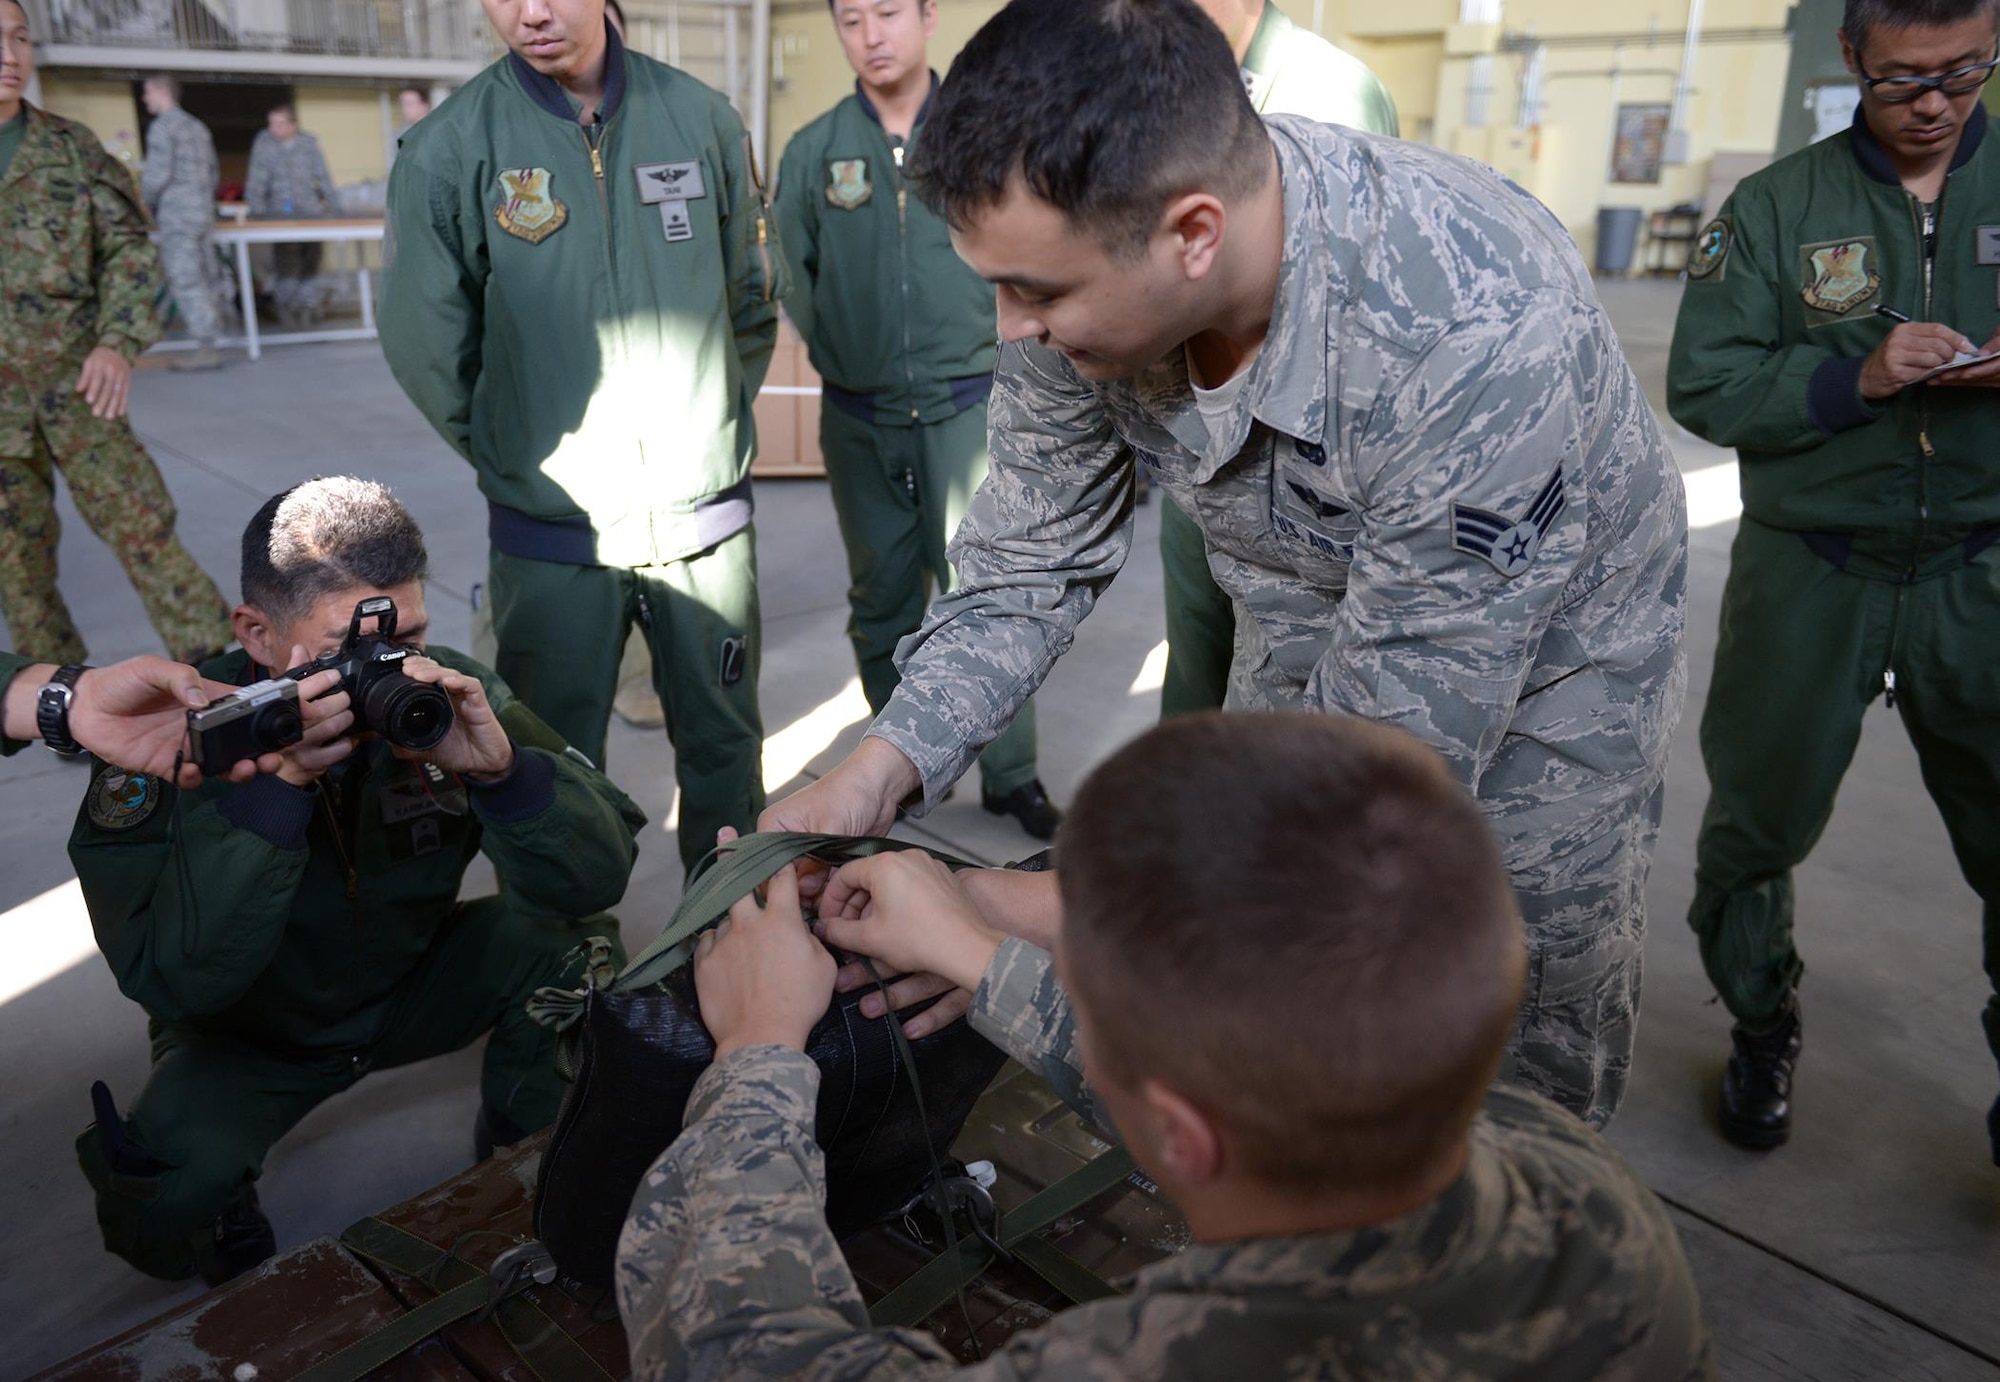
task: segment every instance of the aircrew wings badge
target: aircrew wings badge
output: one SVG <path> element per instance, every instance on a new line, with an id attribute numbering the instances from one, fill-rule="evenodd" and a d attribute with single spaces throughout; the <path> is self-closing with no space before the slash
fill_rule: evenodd
<path id="1" fill-rule="evenodd" d="M 872 188 L 866 160 L 862 158 L 831 160 L 828 165 L 828 181 L 825 194 L 829 203 L 842 210 L 854 210 L 867 203 L 872 197 Z"/>
<path id="2" fill-rule="evenodd" d="M 1526 572 L 1535 560 L 1546 534 L 1566 506 L 1562 470 L 1560 466 L 1519 519 L 1454 502 L 1451 506 L 1454 549 L 1489 562 L 1503 577 L 1514 578 Z"/>
<path id="3" fill-rule="evenodd" d="M 568 207 L 551 193 L 551 172 L 541 168 L 501 170 L 498 176 L 503 201 L 495 209 L 496 221 L 503 230 L 531 244 L 539 244 L 567 221 Z"/>

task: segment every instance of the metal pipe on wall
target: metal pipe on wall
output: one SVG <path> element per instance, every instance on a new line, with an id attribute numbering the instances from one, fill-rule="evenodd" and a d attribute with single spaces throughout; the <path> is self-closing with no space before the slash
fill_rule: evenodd
<path id="1" fill-rule="evenodd" d="M 1668 127 L 1670 131 L 1685 133 L 1688 109 L 1691 94 L 1693 73 L 1701 37 L 1705 0 L 1689 0 L 1689 10 L 1684 39 L 1684 46 L 1680 72 L 1674 88 Z"/>
<path id="2" fill-rule="evenodd" d="M 751 18 L 751 58 L 748 100 L 750 132 L 754 157 L 759 169 L 769 169 L 768 151 L 769 95 L 771 68 L 771 0 L 754 0 Z"/>

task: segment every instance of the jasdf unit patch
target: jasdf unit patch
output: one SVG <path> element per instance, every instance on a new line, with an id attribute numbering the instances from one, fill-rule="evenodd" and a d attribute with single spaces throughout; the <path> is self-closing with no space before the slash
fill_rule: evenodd
<path id="1" fill-rule="evenodd" d="M 123 831 L 135 828 L 150 818 L 158 808 L 162 794 L 158 783 L 149 776 L 104 764 L 94 777 L 86 798 L 86 816 L 98 828 L 108 831 Z"/>
<path id="2" fill-rule="evenodd" d="M 1882 281 L 1878 268 L 1878 257 L 1875 237 L 1864 237 L 1801 246 L 1801 296 L 1810 313 L 1821 314 L 1807 318 L 1811 326 L 1848 316 L 1878 299 Z"/>
<path id="3" fill-rule="evenodd" d="M 1715 276 L 1719 281 L 1725 276 L 1726 261 L 1733 242 L 1733 230 L 1727 219 L 1717 218 L 1709 223 L 1698 235 L 1690 252 L 1686 272 L 1691 279 L 1704 280 Z"/>
<path id="4" fill-rule="evenodd" d="M 551 194 L 551 172 L 541 168 L 501 170 L 498 176 L 503 199 L 495 211 L 496 221 L 503 230 L 532 244 L 539 244 L 567 221 L 567 206 Z"/>
<path id="5" fill-rule="evenodd" d="M 866 159 L 856 158 L 829 161 L 826 194 L 828 202 L 839 209 L 854 210 L 867 203 L 872 197 L 872 188 Z"/>
<path id="6" fill-rule="evenodd" d="M 1515 578 L 1527 571 L 1539 553 L 1544 537 L 1566 506 L 1562 470 L 1560 466 L 1519 520 L 1453 501 L 1451 508 L 1454 549 L 1487 560 L 1503 577 Z"/>

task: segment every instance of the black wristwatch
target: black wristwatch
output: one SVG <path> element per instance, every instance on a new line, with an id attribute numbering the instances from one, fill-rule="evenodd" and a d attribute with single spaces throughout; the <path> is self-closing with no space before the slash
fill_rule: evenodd
<path id="1" fill-rule="evenodd" d="M 72 757 L 83 753 L 83 746 L 74 739 L 70 732 L 70 714 L 74 697 L 74 689 L 86 667 L 78 665 L 67 665 L 60 668 L 40 690 L 37 697 L 36 721 L 38 731 L 44 744 L 59 755 Z"/>

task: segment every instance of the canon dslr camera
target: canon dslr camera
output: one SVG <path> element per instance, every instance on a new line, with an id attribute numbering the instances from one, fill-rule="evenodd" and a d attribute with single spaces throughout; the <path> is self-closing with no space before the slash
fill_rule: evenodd
<path id="1" fill-rule="evenodd" d="M 456 718 L 449 695 L 439 687 L 410 678 L 401 668 L 413 650 L 392 643 L 398 621 L 394 601 L 384 596 L 358 602 L 342 647 L 280 677 L 259 682 L 188 715 L 192 762 L 208 775 L 225 774 L 237 761 L 284 749 L 303 737 L 303 720 L 298 707 L 298 682 L 328 668 L 339 672 L 339 684 L 325 695 L 347 691 L 355 718 L 354 734 L 374 732 L 395 746 L 417 751 L 432 749 L 447 736 Z M 369 620 L 376 621 L 373 633 L 362 633 Z"/>

